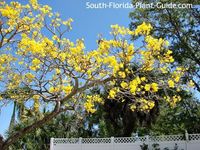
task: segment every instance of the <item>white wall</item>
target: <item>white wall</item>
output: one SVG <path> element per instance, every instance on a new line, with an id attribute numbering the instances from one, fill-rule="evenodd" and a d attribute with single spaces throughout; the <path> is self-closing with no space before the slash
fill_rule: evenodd
<path id="1" fill-rule="evenodd" d="M 94 138 L 88 139 L 90 138 L 69 139 L 68 138 L 64 139 L 52 138 L 51 141 L 51 145 L 50 149 L 53 150 L 141 150 L 140 145 L 144 145 L 142 144 L 144 143 L 148 145 L 150 150 L 152 149 L 152 144 L 156 143 L 159 144 L 159 148 L 162 150 L 167 147 L 167 148 L 171 149 L 175 148 L 174 147 L 176 143 L 178 147 L 178 150 L 200 150 L 200 134 L 187 134 L 185 135 L 177 135 L 157 136 L 152 136 L 136 137 L 131 137 L 113 138 L 115 137 L 107 138 Z"/>

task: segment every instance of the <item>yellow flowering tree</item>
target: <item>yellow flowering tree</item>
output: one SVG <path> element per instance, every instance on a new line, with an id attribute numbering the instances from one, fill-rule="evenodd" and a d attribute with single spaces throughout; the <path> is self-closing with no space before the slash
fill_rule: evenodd
<path id="1" fill-rule="evenodd" d="M 51 112 L 38 116 L 34 116 L 31 118 L 26 118 L 26 120 L 33 120 L 26 127 L 18 131 L 6 139 L 1 141 L 1 145 L 0 149 L 5 149 L 19 138 L 23 137 L 27 133 L 41 126 L 62 112 L 69 110 L 74 110 L 80 104 L 82 104 L 81 100 L 86 99 L 83 105 L 85 110 L 91 113 L 95 113 L 95 103 L 103 103 L 104 100 L 98 95 L 87 95 L 83 93 L 96 85 L 110 87 L 109 96 L 110 99 L 128 93 L 134 100 L 130 106 L 131 110 L 138 109 L 142 111 L 147 111 L 153 108 L 155 100 L 164 100 L 168 102 L 173 106 L 180 100 L 180 96 L 172 94 L 174 90 L 184 88 L 180 85 L 181 77 L 186 69 L 179 67 L 170 70 L 170 64 L 174 61 L 172 55 L 172 51 L 167 49 L 168 42 L 163 39 L 156 39 L 150 35 L 152 27 L 150 24 L 142 23 L 135 31 L 131 31 L 127 28 L 116 25 L 111 26 L 111 33 L 114 39 L 102 39 L 98 44 L 98 48 L 95 50 L 86 51 L 83 39 L 78 39 L 75 43 L 66 38 L 65 33 L 72 29 L 71 23 L 74 21 L 71 18 L 63 21 L 58 13 L 52 13 L 50 6 L 38 4 L 37 0 L 30 0 L 29 4 L 23 5 L 17 2 L 12 2 L 9 4 L 1 0 L 0 4 L 0 72 L 1 92 L 10 91 L 24 87 L 29 89 L 29 93 L 22 91 L 12 92 L 8 100 L 1 96 L 1 103 L 12 101 L 23 103 L 29 102 L 29 110 L 35 112 L 40 112 L 40 108 L 46 103 L 52 106 Z M 128 40 L 130 36 L 142 35 L 144 45 L 138 48 L 134 47 L 133 43 Z M 159 88 L 165 92 L 165 97 L 158 96 Z M 130 71 L 130 67 L 134 64 L 137 64 L 137 69 Z M 160 73 L 159 77 L 151 76 L 150 72 Z M 132 75 L 133 77 L 132 81 L 128 81 L 126 77 Z M 115 86 L 116 78 L 118 83 L 119 86 Z M 136 107 L 137 103 L 140 103 L 140 107 Z M 124 100 L 119 98 L 119 102 Z"/>

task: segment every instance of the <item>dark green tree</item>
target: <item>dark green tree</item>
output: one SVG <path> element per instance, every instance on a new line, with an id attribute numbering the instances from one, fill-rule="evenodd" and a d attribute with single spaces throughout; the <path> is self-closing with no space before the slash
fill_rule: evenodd
<path id="1" fill-rule="evenodd" d="M 156 8 L 148 8 L 150 9 L 138 8 L 134 9 L 130 14 L 131 21 L 130 28 L 134 30 L 139 23 L 146 22 L 150 23 L 153 27 L 152 33 L 155 37 L 167 39 L 170 41 L 170 49 L 173 50 L 173 54 L 175 59 L 175 65 L 182 65 L 188 68 L 188 73 L 185 80 L 193 80 L 194 83 L 197 90 L 200 92 L 200 27 L 200 10 L 198 5 L 200 1 L 194 0 L 181 0 L 177 1 L 175 0 L 169 2 L 175 3 L 180 3 L 178 4 L 184 3 L 193 4 L 193 8 L 184 8 L 186 9 L 181 8 L 177 9 L 163 8 L 164 9 Z M 154 0 L 132 0 L 133 4 L 139 3 L 146 4 L 154 3 L 155 4 L 158 2 L 163 3 L 161 4 L 170 3 L 166 0 L 152 1 Z M 136 36 L 132 39 L 137 38 Z"/>
<path id="2" fill-rule="evenodd" d="M 199 123 L 200 119 L 200 103 L 198 100 L 189 98 L 190 99 L 184 99 L 173 108 L 166 107 L 162 106 L 162 110 L 159 115 L 156 122 L 152 127 L 149 132 L 149 133 L 158 134 L 168 134 L 166 135 L 173 134 L 183 134 L 186 129 L 188 133 L 200 133 L 200 127 Z"/>

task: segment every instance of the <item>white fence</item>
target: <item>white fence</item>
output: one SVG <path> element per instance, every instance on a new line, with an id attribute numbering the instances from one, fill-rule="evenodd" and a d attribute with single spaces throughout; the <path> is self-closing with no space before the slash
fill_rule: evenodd
<path id="1" fill-rule="evenodd" d="M 180 150 L 200 150 L 200 134 L 187 134 L 183 135 L 175 135 L 155 136 L 150 136 L 136 137 L 138 136 L 132 137 L 127 137 L 113 138 L 115 137 L 107 138 L 51 138 L 51 143 L 50 150 L 141 150 L 141 145 L 146 144 L 144 145 L 148 145 L 149 150 L 150 150 L 154 149 L 152 145 L 158 144 L 157 146 L 162 150 L 175 150 L 173 149 Z"/>

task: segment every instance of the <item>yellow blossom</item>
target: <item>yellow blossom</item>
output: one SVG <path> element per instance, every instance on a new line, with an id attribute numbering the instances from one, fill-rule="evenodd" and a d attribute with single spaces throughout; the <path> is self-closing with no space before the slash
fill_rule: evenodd
<path id="1" fill-rule="evenodd" d="M 155 102 L 154 101 L 150 101 L 149 99 L 148 103 L 149 109 L 151 109 L 155 106 Z"/>
<path id="2" fill-rule="evenodd" d="M 194 83 L 192 80 L 189 80 L 188 85 L 190 87 L 194 87 L 195 84 Z"/>
<path id="3" fill-rule="evenodd" d="M 123 81 L 121 84 L 120 84 L 123 89 L 124 89 L 128 88 L 128 84 L 127 83 Z"/>
<path id="4" fill-rule="evenodd" d="M 92 113 L 96 112 L 95 105 L 95 103 L 98 103 L 103 104 L 103 102 L 102 98 L 98 95 L 87 95 L 86 97 L 87 99 L 85 103 L 84 104 L 84 108 L 85 108 L 87 112 Z"/>
<path id="5" fill-rule="evenodd" d="M 152 83 L 151 86 L 151 88 L 153 92 L 157 92 L 158 90 L 158 84 L 156 83 Z"/>
<path id="6" fill-rule="evenodd" d="M 136 110 L 136 105 L 134 104 L 133 103 L 130 107 L 131 110 L 134 111 Z"/>
<path id="7" fill-rule="evenodd" d="M 138 84 L 137 80 L 133 80 L 130 82 L 129 89 L 130 87 L 130 92 L 135 95 L 137 90 Z"/>
<path id="8" fill-rule="evenodd" d="M 114 99 L 119 91 L 120 91 L 119 88 L 120 87 L 115 87 L 113 88 L 109 91 L 108 99 L 109 98 Z"/>
<path id="9" fill-rule="evenodd" d="M 141 77 L 141 81 L 146 81 L 146 77 Z"/>
<path id="10" fill-rule="evenodd" d="M 30 82 L 36 77 L 33 75 L 34 74 L 28 73 L 24 76 L 30 81 L 27 82 L 31 81 Z"/>
<path id="11" fill-rule="evenodd" d="M 151 85 L 149 84 L 145 84 L 145 88 L 144 86 L 145 91 L 150 91 Z"/>
<path id="12" fill-rule="evenodd" d="M 109 97 L 107 98 L 111 98 L 114 99 L 117 93 L 116 90 L 113 89 L 109 91 Z"/>
<path id="13" fill-rule="evenodd" d="M 2 16 L 10 18 L 15 19 L 19 16 L 19 12 L 13 8 L 7 5 L 4 9 L 0 9 L 0 11 L 2 15 Z"/>
<path id="14" fill-rule="evenodd" d="M 71 86 L 64 86 L 63 89 L 66 94 L 69 94 L 72 90 L 73 87 Z"/>
<path id="15" fill-rule="evenodd" d="M 49 90 L 50 93 L 55 93 L 59 91 L 59 88 L 57 87 L 50 87 Z"/>
<path id="16" fill-rule="evenodd" d="M 144 22 L 140 25 L 138 26 L 137 27 L 135 31 L 135 35 L 143 34 L 148 35 L 149 35 L 150 31 L 152 30 L 152 26 L 151 25 Z"/>
<path id="17" fill-rule="evenodd" d="M 84 108 L 85 108 L 87 112 L 92 113 L 96 112 L 96 108 L 95 110 L 94 105 L 91 101 L 86 101 L 88 102 L 84 103 Z"/>
<path id="18" fill-rule="evenodd" d="M 175 86 L 175 84 L 173 80 L 168 80 L 168 85 L 170 88 L 174 88 Z"/>
<path id="19" fill-rule="evenodd" d="M 125 72 L 120 71 L 119 73 L 118 73 L 121 78 L 125 78 L 126 76 Z"/>

